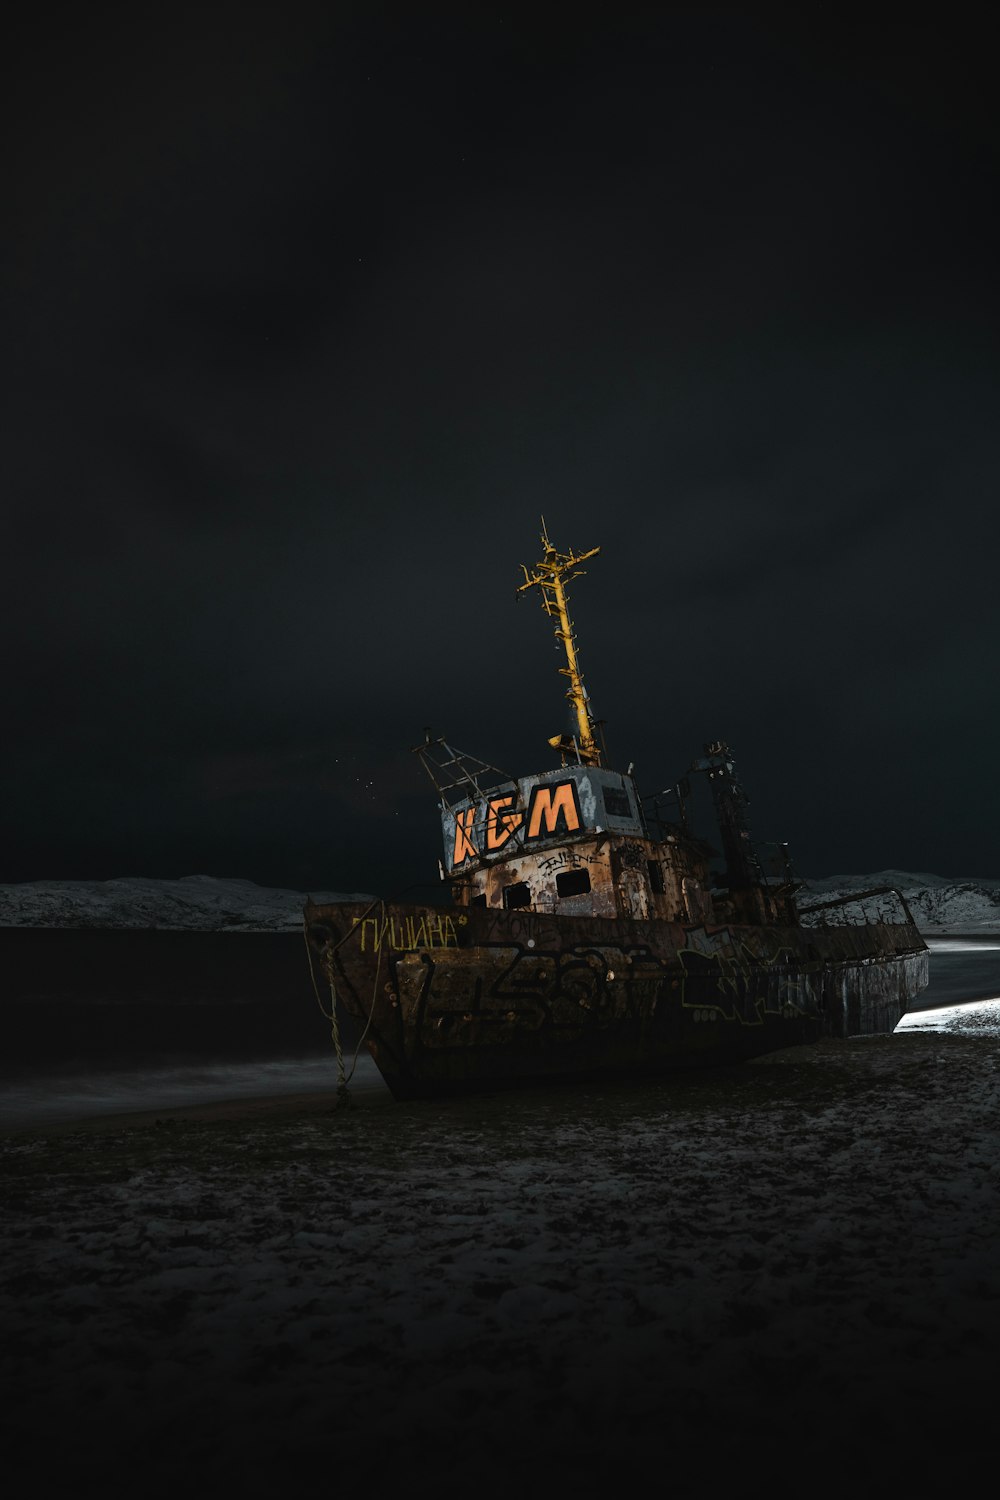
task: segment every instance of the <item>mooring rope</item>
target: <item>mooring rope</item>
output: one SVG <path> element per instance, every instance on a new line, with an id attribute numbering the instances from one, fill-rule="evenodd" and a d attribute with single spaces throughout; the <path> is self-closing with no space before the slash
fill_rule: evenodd
<path id="1" fill-rule="evenodd" d="M 349 1102 L 338 1016 L 337 997 L 334 981 L 333 958 L 332 947 L 324 951 L 324 968 L 328 979 L 331 998 L 331 1029 L 336 1053 L 338 1081 L 337 1090 L 337 1104 L 345 1104 Z"/>
<path id="2" fill-rule="evenodd" d="M 329 1013 L 324 1007 L 317 984 L 308 932 L 304 925 L 303 931 L 313 992 L 320 1012 L 330 1022 L 337 1060 L 338 1085 L 337 1090 L 337 1103 L 349 1103 L 348 1084 L 353 1077 L 364 1041 L 372 1024 L 377 997 L 382 958 L 381 943 L 379 947 L 370 1007 L 364 1030 L 359 1038 L 349 1073 L 345 1074 L 344 1057 L 339 1025 L 338 1002 L 334 976 L 334 952 L 358 928 L 356 922 L 353 927 L 334 943 L 328 941 L 323 948 L 323 967 L 328 981 L 331 999 Z M 379 902 L 375 900 L 366 910 L 358 922 L 363 921 Z"/>

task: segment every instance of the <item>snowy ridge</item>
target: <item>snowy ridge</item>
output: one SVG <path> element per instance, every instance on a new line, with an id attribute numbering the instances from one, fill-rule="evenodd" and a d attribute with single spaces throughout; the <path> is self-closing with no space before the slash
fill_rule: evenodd
<path id="1" fill-rule="evenodd" d="M 260 886 L 248 880 L 195 875 L 172 880 L 126 878 L 103 881 L 42 881 L 0 886 L 0 926 L 32 927 L 233 931 L 290 931 L 300 928 L 306 893 Z M 973 879 L 957 880 L 930 874 L 885 870 L 873 874 L 836 876 L 807 881 L 798 898 L 802 907 L 878 887 L 893 886 L 902 891 L 922 933 L 974 934 L 1000 932 L 1000 880 Z M 372 900 L 368 893 L 309 892 L 317 902 Z"/>
<path id="2" fill-rule="evenodd" d="M 817 903 L 879 887 L 892 886 L 901 891 L 921 932 L 927 934 L 973 935 L 1000 931 L 1000 880 L 976 878 L 956 879 L 931 874 L 884 870 L 873 874 L 856 876 L 838 876 L 806 881 L 804 890 L 799 893 L 799 906 L 806 907 L 813 898 Z"/>
<path id="3" fill-rule="evenodd" d="M 0 926 L 17 927 L 184 930 L 221 931 L 289 931 L 301 928 L 305 893 L 259 886 L 248 880 L 195 875 L 172 880 L 126 878 L 103 881 L 42 881 L 0 886 Z M 310 892 L 317 902 L 327 902 L 372 899 L 366 893 Z"/>

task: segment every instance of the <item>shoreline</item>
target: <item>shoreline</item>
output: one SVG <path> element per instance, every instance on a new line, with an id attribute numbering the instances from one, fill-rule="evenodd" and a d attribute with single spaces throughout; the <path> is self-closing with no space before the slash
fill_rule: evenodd
<path id="1" fill-rule="evenodd" d="M 686 1098 L 712 1092 L 731 1083 L 736 1094 L 756 1070 L 785 1069 L 787 1077 L 798 1071 L 805 1079 L 812 1068 L 817 1078 L 860 1059 L 879 1057 L 879 1073 L 885 1073 L 888 1054 L 895 1051 L 901 1062 L 911 1061 L 917 1050 L 957 1047 L 980 1048 L 999 1041 L 995 1034 L 964 1034 L 916 1026 L 891 1033 L 842 1039 L 832 1038 L 782 1049 L 736 1064 L 704 1069 L 680 1069 L 651 1078 L 590 1079 L 489 1090 L 448 1098 L 397 1102 L 374 1068 L 360 1080 L 350 1083 L 348 1104 L 338 1103 L 334 1076 L 328 1089 L 293 1090 L 93 1114 L 40 1123 L 0 1128 L 0 1151 L 6 1142 L 32 1137 L 110 1134 L 151 1129 L 161 1122 L 228 1125 L 281 1124 L 325 1115 L 357 1118 L 381 1111 L 405 1116 L 409 1112 L 502 1108 L 505 1101 L 514 1107 L 556 1099 L 565 1104 L 577 1095 L 582 1099 L 603 1091 L 623 1097 L 657 1088 L 667 1096 L 672 1089 Z M 951 1011 L 983 1002 L 971 1001 L 942 1008 Z"/>
<path id="2" fill-rule="evenodd" d="M 93 990 L 68 1006 L 41 998 L 6 1004 L 4 1018 L 11 1050 L 0 1086 L 0 1137 L 43 1131 L 132 1127 L 149 1118 L 237 1118 L 246 1110 L 260 1117 L 282 1111 L 284 1101 L 302 1101 L 303 1109 L 321 1108 L 306 1101 L 335 1095 L 333 1054 L 316 1013 L 315 997 L 271 997 L 266 1032 L 254 1033 L 257 1008 L 236 1002 L 204 1006 L 163 1000 L 128 1003 L 128 989 L 104 1002 Z M 1000 948 L 996 934 L 961 935 L 929 935 L 937 980 L 913 999 L 899 1026 L 908 1033 L 924 1029 L 924 1019 L 951 1013 L 953 1030 L 984 1030 L 973 1014 L 979 1006 L 998 1003 L 1000 968 L 989 950 Z M 351 1094 L 389 1094 L 364 1048 Z M 67 1050 L 61 1058 L 51 1056 L 55 1040 Z M 180 976 L 172 973 L 167 991 L 172 994 Z M 227 934 L 216 945 L 226 951 L 231 940 Z"/>
<path id="3" fill-rule="evenodd" d="M 294 1092 L 215 1100 L 198 1103 L 82 1116 L 71 1119 L 0 1129 L 0 1151 L 4 1142 L 31 1136 L 65 1136 L 79 1134 L 112 1134 L 153 1128 L 160 1122 L 190 1122 L 194 1124 L 246 1124 L 304 1119 L 344 1112 L 344 1107 L 337 1104 L 335 1081 L 329 1091 Z M 383 1099 L 390 1105 L 395 1104 L 388 1090 L 380 1080 L 378 1084 L 351 1091 L 351 1102 L 346 1109 L 369 1108 L 372 1099 Z M 366 1100 L 363 1106 L 357 1102 L 362 1094 Z"/>

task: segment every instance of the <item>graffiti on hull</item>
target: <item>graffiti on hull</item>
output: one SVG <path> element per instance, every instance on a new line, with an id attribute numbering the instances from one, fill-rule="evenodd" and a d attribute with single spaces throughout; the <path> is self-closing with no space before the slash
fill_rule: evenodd
<path id="1" fill-rule="evenodd" d="M 681 1006 L 697 1013 L 697 1020 L 739 1021 L 744 1025 L 763 1024 L 766 1015 L 817 1014 L 820 998 L 820 964 L 804 962 L 791 946 L 772 947 L 764 936 L 752 942 L 744 932 L 735 937 L 730 928 L 713 929 L 700 928 L 689 931 L 687 945 L 677 953 L 682 972 L 678 985 Z"/>
<path id="2" fill-rule="evenodd" d="M 418 915 L 405 914 L 399 915 L 387 914 L 383 908 L 376 917 L 353 918 L 353 928 L 360 938 L 360 952 L 379 952 L 383 947 L 396 952 L 413 952 L 428 948 L 433 950 L 459 946 L 456 922 L 463 927 L 468 920 L 463 914 L 454 919 L 448 914 L 429 913 Z"/>
<path id="3" fill-rule="evenodd" d="M 687 929 L 685 946 L 661 958 L 648 943 L 583 942 L 567 947 L 546 946 L 542 937 L 506 934 L 462 947 L 452 918 L 446 915 L 439 926 L 418 918 L 383 916 L 360 923 L 359 954 L 381 953 L 386 998 L 406 1026 L 434 1039 L 438 1033 L 453 1034 L 456 1023 L 472 1024 L 480 1037 L 484 1026 L 524 1031 L 570 1030 L 632 1023 L 673 1031 L 679 1013 L 694 1023 L 719 1022 L 741 1028 L 763 1026 L 767 1019 L 817 1015 L 821 993 L 819 967 L 789 946 L 777 946 L 744 931 Z M 367 986 L 358 972 L 354 987 L 360 995 Z M 354 968 L 345 952 L 345 968 Z"/>

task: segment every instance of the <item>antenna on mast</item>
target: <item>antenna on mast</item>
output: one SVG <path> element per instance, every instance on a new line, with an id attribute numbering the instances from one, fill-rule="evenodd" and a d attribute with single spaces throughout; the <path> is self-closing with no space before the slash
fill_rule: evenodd
<path id="1" fill-rule="evenodd" d="M 567 665 L 559 671 L 570 679 L 570 686 L 566 693 L 575 713 L 578 730 L 573 746 L 567 746 L 563 736 L 556 736 L 548 742 L 556 748 L 574 748 L 581 763 L 596 766 L 601 765 L 601 757 L 595 734 L 596 727 L 580 669 L 573 626 L 568 613 L 567 583 L 585 572 L 578 564 L 600 553 L 599 546 L 581 554 L 559 552 L 549 538 L 543 515 L 541 538 L 544 556 L 531 572 L 522 564 L 525 580 L 516 592 L 520 594 L 535 586 L 540 589 L 543 607 L 555 624 L 555 635 L 565 648 Z"/>

